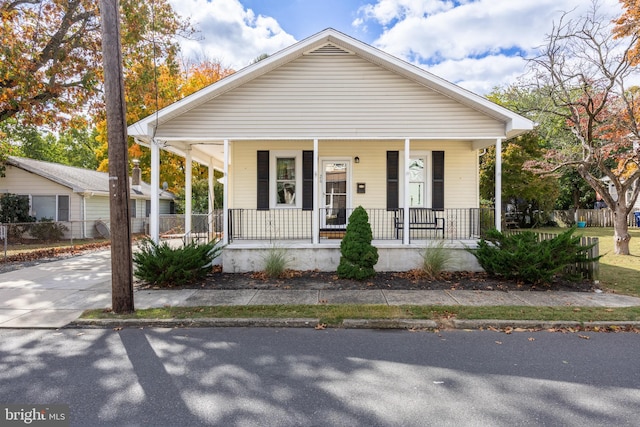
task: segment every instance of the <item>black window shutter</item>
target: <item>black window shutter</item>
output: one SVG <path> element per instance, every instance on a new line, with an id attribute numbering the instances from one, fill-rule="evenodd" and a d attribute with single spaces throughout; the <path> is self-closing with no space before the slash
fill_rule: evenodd
<path id="1" fill-rule="evenodd" d="M 387 151 L 387 210 L 393 210 L 399 207 L 399 151 Z"/>
<path id="2" fill-rule="evenodd" d="M 259 150 L 257 153 L 257 210 L 269 210 L 269 150 Z"/>
<path id="3" fill-rule="evenodd" d="M 314 182 L 313 177 L 313 151 L 308 151 L 304 150 L 302 154 L 302 175 L 303 179 L 302 194 L 302 210 L 313 210 L 313 186 Z"/>
<path id="4" fill-rule="evenodd" d="M 440 210 L 444 209 L 444 151 L 433 151 L 432 156 L 432 167 L 433 171 L 432 176 L 432 208 Z"/>

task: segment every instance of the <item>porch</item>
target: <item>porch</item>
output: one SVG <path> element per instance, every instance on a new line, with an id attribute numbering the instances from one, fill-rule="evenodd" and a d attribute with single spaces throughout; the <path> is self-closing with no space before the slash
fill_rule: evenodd
<path id="1" fill-rule="evenodd" d="M 262 271 L 265 258 L 273 248 L 286 249 L 290 268 L 298 270 L 336 271 L 340 258 L 340 245 L 352 209 L 340 209 L 319 209 L 315 210 L 285 209 L 258 210 L 254 209 L 229 209 L 228 238 L 229 243 L 222 255 L 223 270 L 227 272 Z M 366 209 L 373 234 L 372 244 L 378 249 L 379 259 L 375 267 L 377 271 L 405 271 L 421 267 L 425 249 L 431 246 L 437 246 L 450 253 L 451 264 L 447 269 L 461 271 L 482 271 L 476 259 L 466 249 L 475 247 L 479 237 L 494 224 L 494 211 L 490 209 L 474 208 L 433 210 L 433 214 L 444 226 L 444 234 L 440 228 L 413 228 L 410 221 L 420 216 L 410 214 L 419 211 L 412 207 L 405 222 L 402 209 Z M 397 228 L 399 219 L 408 224 L 406 228 Z M 408 228 L 410 232 L 405 236 L 403 231 Z M 314 227 L 314 222 L 320 223 L 318 227 Z"/>
<path id="2" fill-rule="evenodd" d="M 229 209 L 228 232 L 228 243 L 234 243 L 242 241 L 246 243 L 253 242 L 295 241 L 301 243 L 320 244 L 342 239 L 353 208 L 325 208 L 310 210 L 291 208 L 262 210 L 254 209 Z M 393 244 L 408 244 L 428 240 L 445 240 L 449 241 L 468 240 L 477 240 L 485 230 L 494 227 L 494 210 L 486 208 L 463 208 L 434 210 L 426 208 L 408 208 L 409 214 L 405 222 L 404 209 L 366 209 L 372 230 L 373 240 Z M 420 212 L 427 212 L 434 217 L 433 227 L 428 227 L 425 222 L 416 222 Z"/>

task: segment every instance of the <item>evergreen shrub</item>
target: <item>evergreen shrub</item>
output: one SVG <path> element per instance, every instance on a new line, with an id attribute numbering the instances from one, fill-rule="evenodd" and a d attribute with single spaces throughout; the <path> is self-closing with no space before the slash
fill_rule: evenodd
<path id="1" fill-rule="evenodd" d="M 344 278 L 362 280 L 375 276 L 374 266 L 378 260 L 378 250 L 371 244 L 372 238 L 372 232 L 371 227 L 368 221 L 368 216 L 364 208 L 358 206 L 353 212 L 349 218 L 349 222 L 340 246 L 341 250 L 341 256 L 339 265 L 337 269 L 337 273 L 340 278 Z"/>
<path id="2" fill-rule="evenodd" d="M 564 271 L 566 266 L 581 262 L 592 262 L 599 258 L 589 258 L 588 251 L 592 246 L 581 246 L 581 237 L 572 235 L 575 231 L 575 226 L 551 239 L 540 240 L 537 234 L 531 231 L 505 234 L 495 229 L 489 230 L 484 238 L 479 241 L 477 249 L 470 250 L 475 256 L 485 271 L 494 276 L 518 280 L 526 283 L 537 284 L 549 284 L 557 275 L 570 280 L 577 280 Z"/>
<path id="3" fill-rule="evenodd" d="M 138 251 L 133 253 L 134 273 L 135 277 L 151 285 L 164 287 L 179 286 L 204 278 L 211 269 L 214 261 L 221 253 L 224 246 L 219 244 L 219 239 L 205 244 L 190 243 L 182 247 L 174 248 L 170 247 L 167 242 L 157 243 L 150 239 L 144 239 L 141 243 Z"/>

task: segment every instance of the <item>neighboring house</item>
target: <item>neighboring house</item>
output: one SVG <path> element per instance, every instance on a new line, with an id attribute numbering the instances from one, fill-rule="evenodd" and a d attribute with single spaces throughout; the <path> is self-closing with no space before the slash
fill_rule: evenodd
<path id="1" fill-rule="evenodd" d="M 108 224 L 110 216 L 109 211 L 109 174 L 55 163 L 11 156 L 6 161 L 5 177 L 0 177 L 0 193 L 9 193 L 28 197 L 30 204 L 30 214 L 39 220 L 44 219 L 73 223 L 72 227 L 67 226 L 73 233 L 74 238 L 95 237 L 99 234 L 94 225 L 98 220 Z M 140 169 L 136 166 L 133 171 L 134 179 L 131 180 L 131 211 L 133 232 L 143 232 L 150 212 L 150 201 L 151 193 L 150 186 L 140 180 Z M 159 214 L 171 214 L 174 196 L 167 191 L 159 193 Z"/>
<path id="2" fill-rule="evenodd" d="M 617 200 L 618 196 L 617 194 L 617 190 L 609 177 L 605 176 L 600 180 L 607 185 L 609 193 L 613 198 Z M 635 202 L 632 212 L 640 211 L 640 197 L 638 197 Z M 632 190 L 628 190 L 627 197 L 630 198 L 631 196 Z M 640 185 L 637 181 L 635 185 Z"/>
<path id="3" fill-rule="evenodd" d="M 223 253 L 223 268 L 228 271 L 261 270 L 261 253 L 274 242 L 291 248 L 292 268 L 334 270 L 339 260 L 339 242 L 352 210 L 361 204 L 368 212 L 375 243 L 381 253 L 378 270 L 399 270 L 417 267 L 421 260 L 418 249 L 434 239 L 446 239 L 447 247 L 458 249 L 458 269 L 478 268 L 463 247 L 475 244 L 480 233 L 481 217 L 499 226 L 501 218 L 482 214 L 479 203 L 479 155 L 483 149 L 533 129 L 533 122 L 412 65 L 332 29 L 327 29 L 225 78 L 128 127 L 128 134 L 152 150 L 151 181 L 159 182 L 159 149 L 185 156 L 187 173 L 193 160 L 210 167 L 210 189 L 213 185 L 213 167 L 225 172 L 224 223 L 223 241 L 230 243 Z M 151 238 L 159 238 L 157 212 L 151 212 Z M 186 194 L 191 191 L 187 174 Z M 500 186 L 500 171 L 497 167 L 497 181 Z M 496 206 L 501 206 L 499 189 Z"/>

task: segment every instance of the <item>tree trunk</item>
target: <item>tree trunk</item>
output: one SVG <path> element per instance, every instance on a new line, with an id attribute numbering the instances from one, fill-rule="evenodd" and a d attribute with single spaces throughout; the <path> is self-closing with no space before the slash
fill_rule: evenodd
<path id="1" fill-rule="evenodd" d="M 628 213 L 624 204 L 616 203 L 614 207 L 614 219 L 613 217 L 614 225 L 614 249 L 616 255 L 630 255 L 629 245 L 631 237 L 628 231 L 628 226 L 627 217 Z"/>

